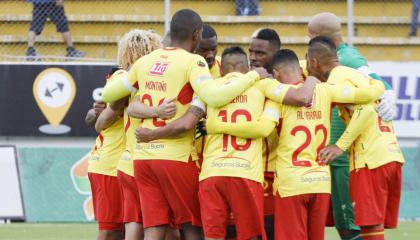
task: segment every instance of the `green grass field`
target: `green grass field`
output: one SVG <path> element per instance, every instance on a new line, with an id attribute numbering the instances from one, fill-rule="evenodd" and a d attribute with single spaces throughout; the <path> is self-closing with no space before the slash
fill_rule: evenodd
<path id="1" fill-rule="evenodd" d="M 13 223 L 11 224 L 4 224 L 0 225 L 0 239 L 3 240 L 67 240 L 91 240 L 96 239 L 97 224 L 61 223 L 45 224 L 23 223 Z M 420 222 L 402 222 L 397 230 L 386 230 L 386 239 L 399 240 L 416 240 L 420 239 Z M 338 236 L 333 228 L 327 228 L 326 233 L 326 240 L 332 240 L 339 239 Z"/>

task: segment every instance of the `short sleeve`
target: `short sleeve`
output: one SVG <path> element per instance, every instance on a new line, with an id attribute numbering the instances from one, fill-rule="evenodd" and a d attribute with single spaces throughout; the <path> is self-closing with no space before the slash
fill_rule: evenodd
<path id="1" fill-rule="evenodd" d="M 196 55 L 198 56 L 194 56 L 191 62 L 189 69 L 188 75 L 189 81 L 194 90 L 201 90 L 200 88 L 201 86 L 205 81 L 212 80 L 207 63 L 206 62 L 203 57 Z"/>
<path id="2" fill-rule="evenodd" d="M 278 124 L 281 116 L 281 104 L 275 102 L 270 100 L 267 100 L 265 103 L 264 109 L 263 113 L 261 117 L 264 118 L 268 119 Z"/>
<path id="3" fill-rule="evenodd" d="M 200 99 L 197 95 L 194 95 L 193 100 L 192 98 L 191 106 L 194 106 L 199 108 L 204 112 L 206 112 L 206 106 L 205 102 Z"/>
<path id="4" fill-rule="evenodd" d="M 323 83 L 322 86 L 326 87 L 327 92 L 330 97 L 332 102 L 335 103 L 354 103 L 355 99 L 355 87 L 349 86 L 350 85 L 339 84 L 335 84 Z"/>
<path id="5" fill-rule="evenodd" d="M 261 90 L 266 97 L 275 102 L 279 103 L 283 103 L 283 101 L 287 93 L 291 86 L 291 85 L 281 83 L 275 80 L 271 79 L 263 79 L 256 84 L 256 87 Z"/>

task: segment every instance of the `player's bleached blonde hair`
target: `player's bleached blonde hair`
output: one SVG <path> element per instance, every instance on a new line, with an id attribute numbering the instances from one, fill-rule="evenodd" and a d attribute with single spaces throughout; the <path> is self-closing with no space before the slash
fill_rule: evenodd
<path id="1" fill-rule="evenodd" d="M 118 44 L 118 50 L 117 61 L 118 65 L 124 69 L 128 69 L 135 61 L 141 57 L 150 53 L 153 51 L 162 47 L 162 37 L 151 30 L 143 30 L 135 29 L 130 31 L 123 35 Z"/>

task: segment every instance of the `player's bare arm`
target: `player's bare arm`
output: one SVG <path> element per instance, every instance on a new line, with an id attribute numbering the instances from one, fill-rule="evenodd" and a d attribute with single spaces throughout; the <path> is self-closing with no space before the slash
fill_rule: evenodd
<path id="1" fill-rule="evenodd" d="M 176 107 L 175 98 L 168 99 L 164 101 L 161 105 L 152 107 L 148 106 L 144 104 L 140 101 L 139 96 L 135 96 L 135 97 L 128 107 L 128 113 L 130 117 L 136 118 L 140 119 L 153 118 L 157 117 L 161 119 L 166 120 L 170 119 L 175 116 L 176 112 Z"/>
<path id="2" fill-rule="evenodd" d="M 86 115 L 85 120 L 85 124 L 89 127 L 94 127 L 95 123 L 97 119 L 95 112 L 95 110 L 93 109 L 89 109 Z"/>
<path id="3" fill-rule="evenodd" d="M 110 126 L 117 120 L 122 116 L 127 100 L 127 98 L 126 98 L 119 100 L 111 104 L 101 112 L 96 121 L 95 126 L 96 131 L 99 132 L 106 128 Z"/>
<path id="4" fill-rule="evenodd" d="M 153 130 L 145 128 L 140 128 L 142 127 L 136 129 L 136 137 L 138 142 L 148 142 L 159 139 L 176 137 L 181 134 L 185 133 L 185 132 L 193 130 L 200 119 L 204 117 L 205 113 L 201 108 L 195 106 L 191 106 L 189 110 L 183 116 L 176 120 L 162 127 Z"/>
<path id="5" fill-rule="evenodd" d="M 349 123 L 345 131 L 340 138 L 336 143 L 337 144 L 330 145 L 321 150 L 319 154 L 320 161 L 326 164 L 329 164 L 342 154 L 347 150 L 348 150 L 355 140 L 364 132 L 366 128 L 370 127 L 368 119 L 375 113 L 375 109 L 373 105 L 369 104 L 365 105 L 356 105 L 353 110 L 353 114 Z"/>
<path id="6" fill-rule="evenodd" d="M 98 117 L 101 113 L 106 107 L 106 103 L 105 103 L 101 101 L 97 101 L 93 104 L 93 108 L 88 111 L 86 117 L 85 116 L 85 121 L 86 125 L 90 127 L 94 127 Z"/>
<path id="7" fill-rule="evenodd" d="M 303 85 L 297 88 L 290 88 L 286 94 L 283 101 L 283 104 L 295 106 L 304 106 L 312 103 L 313 95 L 316 84 L 320 82 L 318 79 L 312 76 L 308 76 L 305 81 Z"/>

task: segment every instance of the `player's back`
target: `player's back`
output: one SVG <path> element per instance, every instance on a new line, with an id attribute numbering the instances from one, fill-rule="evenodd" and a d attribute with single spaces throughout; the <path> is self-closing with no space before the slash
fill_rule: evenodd
<path id="1" fill-rule="evenodd" d="M 403 157 L 391 122 L 384 123 L 375 109 L 377 105 L 376 103 L 371 103 L 364 106 L 364 111 L 368 111 L 368 115 L 363 122 L 367 127 L 365 129 L 354 142 L 352 151 L 350 151 L 350 168 L 352 169 L 365 167 L 367 163 L 369 168 L 375 168 L 389 162 L 396 161 L 403 162 Z M 334 69 L 330 74 L 331 82 L 337 84 L 349 84 L 355 86 L 365 86 L 369 84 L 370 78 L 362 74 L 358 71 L 344 66 L 341 66 Z M 353 107 L 341 105 L 339 107 L 341 116 L 347 124 L 349 123 L 353 113 Z"/>
<path id="2" fill-rule="evenodd" d="M 364 168 L 366 163 L 371 168 L 375 168 L 389 162 L 396 161 L 403 162 L 403 157 L 393 129 L 392 122 L 383 123 L 375 109 L 377 104 L 375 103 L 371 103 L 367 105 L 364 105 L 364 111 L 369 111 L 369 115 L 365 119 L 364 124 L 368 125 L 355 141 L 353 145 L 353 151 L 350 151 L 350 165 L 351 169 L 358 168 Z M 341 66 L 334 69 L 330 74 L 331 82 L 337 84 L 349 84 L 355 86 L 365 86 L 369 84 L 370 78 L 362 74 L 358 71 L 344 66 Z M 340 105 L 340 114 L 348 126 L 353 112 L 353 107 L 349 106 Z"/>
<path id="3" fill-rule="evenodd" d="M 117 172 L 117 165 L 121 155 L 123 153 L 125 145 L 125 135 L 123 129 L 124 124 L 124 120 L 122 117 L 117 120 L 110 126 L 100 132 L 96 140 L 95 145 L 92 150 L 89 159 L 88 171 L 94 173 L 116 176 Z"/>
<path id="4" fill-rule="evenodd" d="M 326 144 L 329 140 L 331 105 L 330 91 L 327 84 L 323 83 L 317 85 L 315 89 L 313 101 L 311 107 L 299 107 L 284 105 L 281 106 L 281 113 L 282 123 L 277 151 L 276 174 L 275 184 L 277 189 L 282 197 L 311 193 L 330 193 L 330 171 L 329 166 L 321 166 L 318 162 L 317 154 Z"/>
<path id="5" fill-rule="evenodd" d="M 125 149 L 120 159 L 118 164 L 117 169 L 122 171 L 127 174 L 131 176 L 134 176 L 133 160 L 133 154 L 135 145 L 137 141 L 136 138 L 135 133 L 135 129 L 140 126 L 140 119 L 133 118 L 128 115 L 128 107 L 125 107 L 124 112 L 124 130 L 126 141 L 125 145 Z M 134 96 L 134 92 L 130 97 L 129 99 L 129 103 L 131 102 Z"/>
<path id="6" fill-rule="evenodd" d="M 190 85 L 191 67 L 194 64 L 201 68 L 207 68 L 207 66 L 201 57 L 179 48 L 163 48 L 155 51 L 139 59 L 135 64 L 132 69 L 138 80 L 138 93 L 140 101 L 150 106 L 157 106 L 162 103 L 165 99 L 176 98 L 177 111 L 175 116 L 170 120 L 166 121 L 159 119 L 144 119 L 142 123 L 142 127 L 152 129 L 164 126 L 168 122 L 176 120 L 185 114 L 189 107 L 193 94 L 193 90 Z M 192 148 L 193 134 L 191 130 L 176 138 L 166 139 L 161 139 L 148 143 L 144 143 L 136 144 L 134 159 L 165 159 L 172 160 L 187 161 Z M 200 82 L 200 79 L 195 80 Z"/>
<path id="7" fill-rule="evenodd" d="M 245 178 L 263 183 L 262 139 L 245 139 L 225 134 L 206 135 L 204 150 L 204 159 L 200 176 L 200 180 L 213 176 L 228 176 Z M 219 119 L 225 122 L 231 123 L 256 120 L 262 115 L 265 101 L 265 96 L 257 87 L 253 86 L 238 96 L 230 103 L 220 108 L 207 107 L 207 121 L 212 121 L 212 119 Z M 232 73 L 217 81 L 226 82 L 230 81 L 230 78 L 240 73 Z"/>

